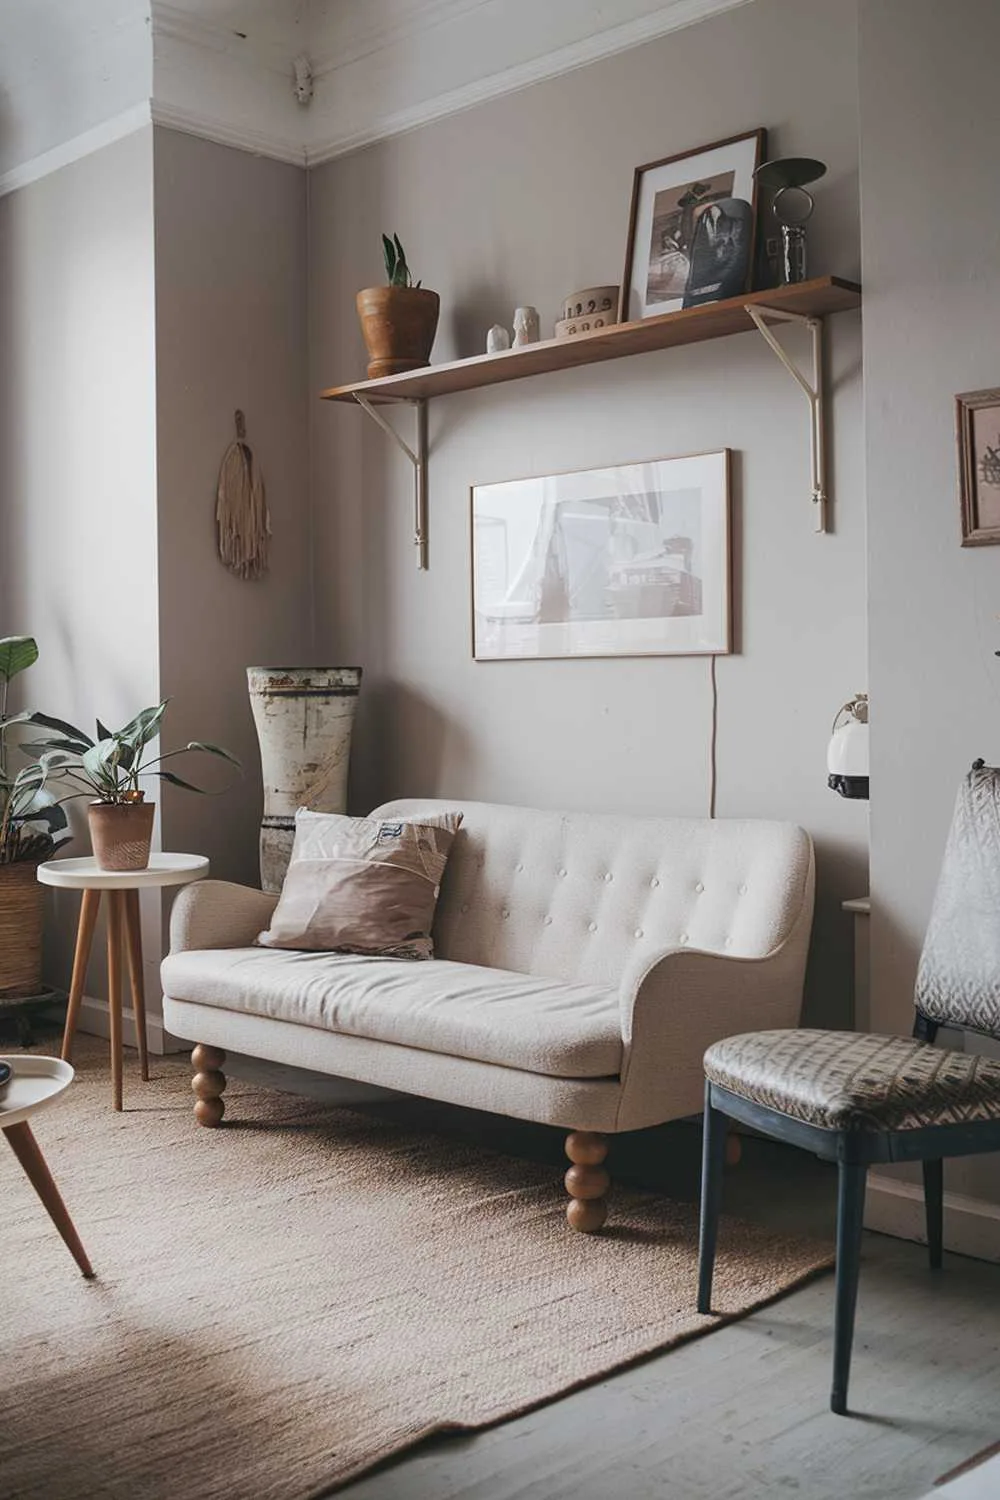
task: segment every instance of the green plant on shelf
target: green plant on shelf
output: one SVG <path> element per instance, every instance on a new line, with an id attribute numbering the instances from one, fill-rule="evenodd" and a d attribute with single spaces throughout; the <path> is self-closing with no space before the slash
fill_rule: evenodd
<path id="1" fill-rule="evenodd" d="M 383 251 L 387 282 L 392 287 L 404 288 L 421 287 L 421 280 L 414 283 L 406 258 L 405 252 L 397 234 L 393 234 L 392 239 L 383 232 L 382 237 Z"/>

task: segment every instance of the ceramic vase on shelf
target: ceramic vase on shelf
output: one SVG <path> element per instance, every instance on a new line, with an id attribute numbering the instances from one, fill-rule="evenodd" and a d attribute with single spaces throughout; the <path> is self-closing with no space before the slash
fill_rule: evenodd
<path id="1" fill-rule="evenodd" d="M 324 668 L 249 667 L 247 671 L 250 700 L 260 748 L 264 797 L 260 839 L 261 886 L 266 892 L 280 892 L 292 848 L 296 810 L 303 806 L 319 812 L 341 813 L 345 810 L 351 736 L 362 670 L 354 667 Z"/>

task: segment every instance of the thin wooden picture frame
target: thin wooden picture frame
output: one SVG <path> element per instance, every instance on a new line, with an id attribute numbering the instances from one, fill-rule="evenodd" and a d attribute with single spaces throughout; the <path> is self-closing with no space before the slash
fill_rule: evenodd
<path id="1" fill-rule="evenodd" d="M 470 486 L 470 628 L 472 657 L 477 661 L 554 660 L 727 655 L 734 651 L 733 590 L 732 451 L 726 448 L 518 478 Z M 628 496 L 636 515 L 616 518 L 619 553 L 634 545 L 640 558 L 637 580 L 620 556 L 600 577 L 600 567 L 590 569 L 590 614 L 579 614 L 571 605 L 575 585 L 568 557 L 574 542 L 595 549 L 593 537 L 570 536 L 589 520 L 599 522 L 602 506 L 608 514 L 604 525 L 609 532 L 615 508 L 608 501 Z M 518 556 L 511 560 L 505 527 L 502 584 L 494 577 L 487 582 L 481 536 L 484 521 L 497 525 L 505 508 L 510 521 L 533 504 L 536 511 L 518 524 L 522 542 Z M 696 588 L 698 608 L 666 613 L 646 609 L 630 614 L 628 595 L 639 591 L 644 607 L 649 592 L 666 599 L 670 589 Z M 699 466 L 698 527 L 689 536 L 669 535 L 675 525 L 660 497 L 688 497 L 671 514 L 690 521 Z M 552 592 L 543 605 L 544 589 L 553 586 L 551 563 L 557 554 L 564 560 L 563 592 L 566 614 L 552 610 Z M 592 508 L 589 515 L 570 516 L 571 528 L 557 512 L 562 503 Z M 665 542 L 687 544 L 683 567 L 669 561 Z M 548 503 L 550 524 L 542 552 L 543 508 Z M 658 539 L 663 559 L 640 549 Z M 654 496 L 662 502 L 643 515 L 643 501 Z M 627 475 L 633 487 L 618 491 L 615 483 Z M 512 579 L 517 582 L 521 595 L 512 601 Z M 608 598 L 613 593 L 621 613 L 616 613 Z M 622 536 L 631 522 L 635 536 Z M 680 557 L 683 545 L 672 550 Z"/>
<path id="2" fill-rule="evenodd" d="M 695 179 L 700 176 L 697 164 L 701 159 L 708 174 L 719 174 L 720 163 L 711 159 L 718 154 L 753 142 L 752 167 L 743 186 L 748 188 L 751 211 L 749 236 L 750 242 L 742 284 L 734 291 L 728 287 L 720 291 L 718 299 L 752 290 L 757 253 L 758 201 L 757 181 L 752 172 L 766 159 L 767 133 L 763 126 L 753 130 L 641 165 L 634 170 L 625 261 L 619 304 L 619 321 L 626 322 L 677 310 L 685 303 L 682 293 L 657 305 L 650 305 L 643 294 L 641 311 L 634 307 L 636 239 L 641 209 L 644 205 L 644 180 L 648 174 L 689 162 Z M 648 264 L 650 247 L 646 246 L 644 252 Z M 737 197 L 743 197 L 743 193 L 733 193 Z M 706 197 L 705 206 L 712 200 Z"/>
<path id="3" fill-rule="evenodd" d="M 1000 387 L 958 394 L 955 398 L 961 528 L 961 546 L 1000 545 Z M 996 418 L 993 444 L 986 441 L 985 424 L 977 414 L 995 410 Z M 991 495 L 984 495 L 984 490 L 993 491 Z"/>

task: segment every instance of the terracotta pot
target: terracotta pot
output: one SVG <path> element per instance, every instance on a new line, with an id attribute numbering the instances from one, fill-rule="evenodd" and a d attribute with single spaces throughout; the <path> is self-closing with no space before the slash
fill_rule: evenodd
<path id="1" fill-rule="evenodd" d="M 123 804 L 91 803 L 88 812 L 91 839 L 95 860 L 101 869 L 111 871 L 143 870 L 148 866 L 156 804 L 137 801 Z"/>
<path id="2" fill-rule="evenodd" d="M 0 996 L 37 995 L 42 989 L 42 944 L 44 887 L 37 880 L 37 860 L 0 864 Z"/>
<path id="3" fill-rule="evenodd" d="M 368 377 L 375 379 L 420 368 L 428 364 L 439 318 L 440 300 L 438 293 L 422 288 L 382 286 L 359 291 L 356 300 L 362 331 L 369 354 Z"/>

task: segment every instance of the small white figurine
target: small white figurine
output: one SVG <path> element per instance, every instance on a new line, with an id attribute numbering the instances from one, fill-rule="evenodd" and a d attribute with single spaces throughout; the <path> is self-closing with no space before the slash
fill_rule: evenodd
<path id="1" fill-rule="evenodd" d="M 513 347 L 517 348 L 540 340 L 540 321 L 537 309 L 531 305 L 515 308 L 513 323 L 514 329 Z"/>
<path id="2" fill-rule="evenodd" d="M 491 354 L 507 350 L 511 347 L 510 333 L 502 325 L 496 324 L 491 327 L 487 336 L 487 352 Z"/>

